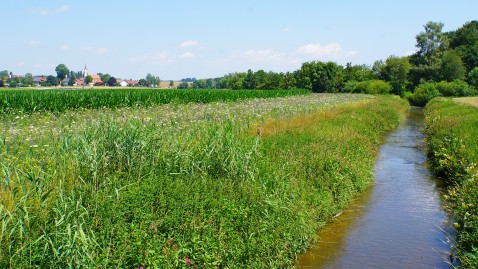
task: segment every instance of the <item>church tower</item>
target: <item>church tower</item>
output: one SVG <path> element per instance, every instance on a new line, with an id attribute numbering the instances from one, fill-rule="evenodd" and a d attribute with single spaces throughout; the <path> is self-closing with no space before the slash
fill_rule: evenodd
<path id="1" fill-rule="evenodd" d="M 84 69 L 83 74 L 83 78 L 86 78 L 88 75 L 88 71 L 87 70 L 86 63 Z"/>

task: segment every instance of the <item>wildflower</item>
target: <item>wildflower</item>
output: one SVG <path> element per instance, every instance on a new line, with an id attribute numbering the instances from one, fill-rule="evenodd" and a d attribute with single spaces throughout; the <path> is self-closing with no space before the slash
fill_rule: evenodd
<path id="1" fill-rule="evenodd" d="M 186 258 L 185 260 L 185 264 L 188 265 L 192 265 L 192 260 L 190 258 Z"/>

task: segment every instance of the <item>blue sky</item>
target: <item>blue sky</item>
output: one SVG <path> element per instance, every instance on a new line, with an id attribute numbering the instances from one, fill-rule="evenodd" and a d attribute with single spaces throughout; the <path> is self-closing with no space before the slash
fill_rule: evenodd
<path id="1" fill-rule="evenodd" d="M 423 30 L 423 25 L 428 21 L 442 21 L 445 25 L 445 31 L 455 30 L 467 21 L 478 20 L 478 0 L 413 0 L 390 1 L 352 0 L 324 1 L 316 0 L 255 0 L 230 1 L 208 0 L 105 1 L 11 0 L 2 2 L 0 22 L 2 27 L 0 70 L 8 70 L 16 74 L 55 74 L 54 68 L 61 63 L 76 71 L 82 70 L 86 63 L 90 73 L 108 73 L 116 77 L 139 79 L 150 73 L 166 80 L 193 77 L 199 78 L 218 77 L 231 72 L 263 69 L 267 71 L 283 72 L 297 70 L 303 62 L 315 60 L 370 65 L 376 60 L 385 59 L 390 55 L 403 56 L 415 51 L 415 36 Z"/>

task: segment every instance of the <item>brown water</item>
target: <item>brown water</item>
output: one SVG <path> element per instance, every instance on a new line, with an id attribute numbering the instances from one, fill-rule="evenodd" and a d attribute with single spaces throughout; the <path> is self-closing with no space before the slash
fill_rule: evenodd
<path id="1" fill-rule="evenodd" d="M 450 243 L 447 238 L 450 234 L 446 224 L 446 216 L 443 210 L 442 198 L 443 183 L 432 176 L 426 166 L 425 142 L 422 132 L 424 125 L 422 109 L 413 108 L 406 120 L 396 131 L 392 133 L 381 148 L 375 167 L 375 183 L 336 219 L 319 232 L 320 241 L 313 249 L 298 260 L 298 268 L 452 268 L 449 264 Z"/>

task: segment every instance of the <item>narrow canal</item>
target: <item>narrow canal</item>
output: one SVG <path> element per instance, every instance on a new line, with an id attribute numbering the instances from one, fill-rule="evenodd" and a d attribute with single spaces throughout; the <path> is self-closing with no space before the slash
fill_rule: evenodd
<path id="1" fill-rule="evenodd" d="M 426 149 L 422 130 L 424 126 L 424 118 L 422 109 L 412 108 L 405 122 L 392 133 L 381 148 L 375 167 L 375 183 L 346 210 L 323 230 L 319 232 L 320 241 L 312 250 L 301 257 L 297 262 L 298 268 L 452 268 L 449 263 L 450 245 L 442 199 L 443 183 L 432 176 L 426 166 Z"/>

